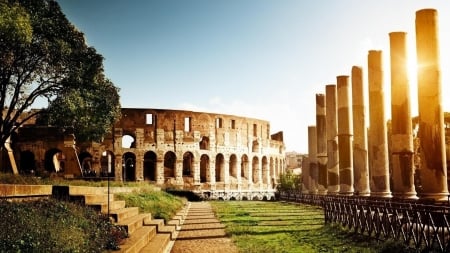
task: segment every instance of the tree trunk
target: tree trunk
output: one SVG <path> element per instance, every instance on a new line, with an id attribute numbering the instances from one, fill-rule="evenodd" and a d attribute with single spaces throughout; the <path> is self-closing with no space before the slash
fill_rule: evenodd
<path id="1" fill-rule="evenodd" d="M 18 171 L 15 159 L 12 148 L 11 149 L 10 142 L 10 138 L 8 138 L 5 143 L 4 145 L 8 153 L 8 155 L 11 166 L 13 173 L 13 174 L 17 175 L 19 174 Z"/>

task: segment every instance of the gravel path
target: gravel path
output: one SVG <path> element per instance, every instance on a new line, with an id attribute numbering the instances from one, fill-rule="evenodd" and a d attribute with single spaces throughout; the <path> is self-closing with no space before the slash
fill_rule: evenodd
<path id="1" fill-rule="evenodd" d="M 224 226 L 215 216 L 213 210 L 208 202 L 192 202 L 190 205 L 187 216 L 183 224 L 175 242 L 172 248 L 171 253 L 231 253 L 237 253 L 238 251 L 237 247 L 235 246 L 230 238 L 226 236 Z"/>

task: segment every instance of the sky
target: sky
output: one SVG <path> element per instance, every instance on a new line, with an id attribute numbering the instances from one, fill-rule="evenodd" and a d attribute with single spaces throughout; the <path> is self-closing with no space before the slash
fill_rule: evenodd
<path id="1" fill-rule="evenodd" d="M 69 21 L 85 34 L 88 45 L 94 47 L 104 58 L 105 75 L 120 89 L 121 107 L 173 109 L 236 115 L 266 120 L 270 122 L 272 134 L 283 130 L 286 151 L 308 153 L 308 126 L 315 125 L 315 93 L 325 93 L 325 84 L 336 84 L 336 75 L 350 75 L 352 66 L 361 66 L 366 80 L 367 76 L 367 56 L 369 50 L 382 50 L 384 62 L 386 105 L 390 105 L 389 32 L 406 31 L 413 73 L 415 57 L 415 12 L 427 8 L 437 9 L 439 18 L 441 75 L 443 92 L 444 110 L 450 111 L 450 94 L 450 2 L 443 0 L 413 0 L 403 1 L 381 0 L 150 0 L 57 0 Z M 411 95 L 414 101 L 417 97 L 416 78 L 414 74 L 410 77 Z M 417 116 L 417 102 L 412 101 L 412 113 Z M 390 106 L 385 108 L 388 119 L 390 115 Z"/>

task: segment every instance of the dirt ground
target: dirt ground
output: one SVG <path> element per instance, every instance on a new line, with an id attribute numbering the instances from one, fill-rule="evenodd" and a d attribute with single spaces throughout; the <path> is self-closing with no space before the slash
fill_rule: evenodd
<path id="1" fill-rule="evenodd" d="M 171 253 L 237 253 L 238 251 L 237 247 L 235 246 L 230 238 L 226 236 L 224 227 L 215 216 L 209 203 L 207 202 L 192 202 L 190 205 L 187 216 L 183 224 L 176 240 L 172 248 Z"/>

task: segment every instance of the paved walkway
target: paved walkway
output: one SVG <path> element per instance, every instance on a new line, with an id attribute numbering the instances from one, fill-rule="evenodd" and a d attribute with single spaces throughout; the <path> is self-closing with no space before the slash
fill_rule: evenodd
<path id="1" fill-rule="evenodd" d="M 191 202 L 190 205 L 187 216 L 180 230 L 176 240 L 172 248 L 171 253 L 231 253 L 237 253 L 238 251 L 237 247 L 235 246 L 230 238 L 226 236 L 224 226 L 215 216 L 210 204 L 207 202 Z"/>

